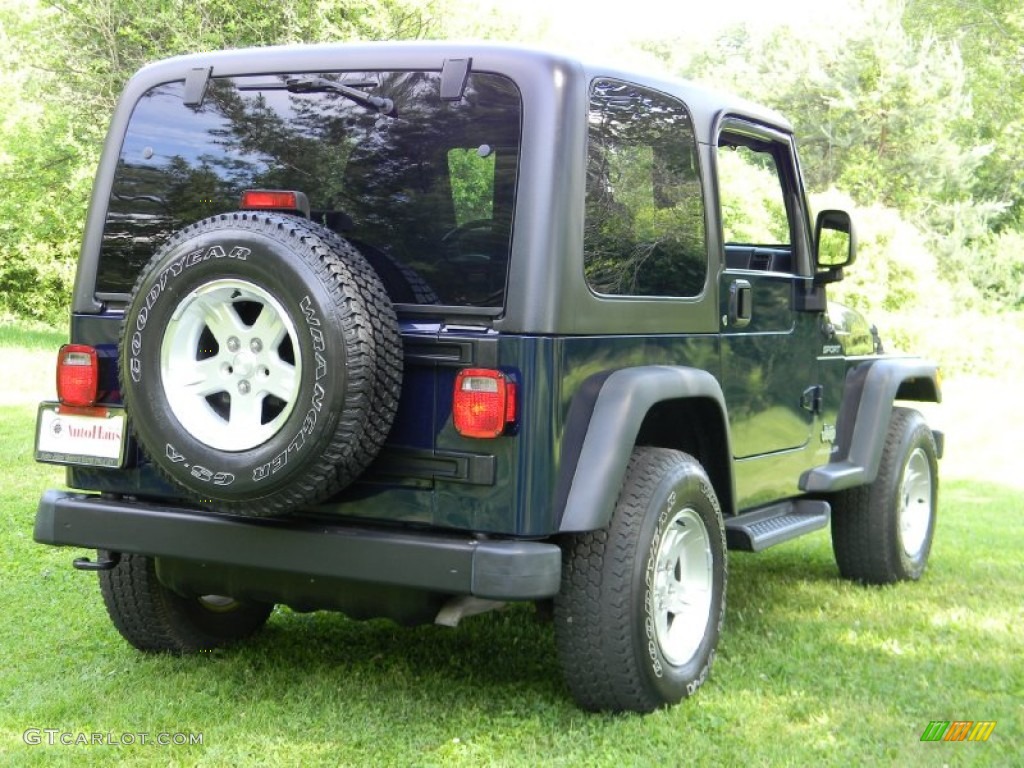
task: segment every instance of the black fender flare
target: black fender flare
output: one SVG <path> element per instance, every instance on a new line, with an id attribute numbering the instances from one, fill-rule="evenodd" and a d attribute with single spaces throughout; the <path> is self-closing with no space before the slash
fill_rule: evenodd
<path id="1" fill-rule="evenodd" d="M 838 419 L 832 459 L 826 464 L 810 469 L 800 477 L 799 488 L 803 491 L 813 493 L 833 492 L 872 482 L 878 474 L 884 440 L 895 401 L 900 399 L 941 403 L 941 389 L 938 367 L 935 363 L 919 358 L 885 358 L 861 363 L 848 372 Z M 934 432 L 940 457 L 943 449 L 943 434 Z"/>
<path id="2" fill-rule="evenodd" d="M 568 413 L 555 496 L 555 515 L 560 517 L 559 533 L 596 530 L 605 526 L 610 519 L 624 479 L 627 466 L 645 418 L 653 407 L 666 401 L 700 398 L 711 402 L 717 408 L 716 421 L 720 421 L 726 456 L 721 457 L 725 466 L 730 467 L 731 453 L 724 395 L 717 379 L 707 371 L 679 366 L 657 365 L 634 367 L 596 374 L 585 381 L 575 395 Z M 723 502 L 723 513 L 735 497 L 731 467 L 728 472 L 729 491 L 728 502 Z"/>

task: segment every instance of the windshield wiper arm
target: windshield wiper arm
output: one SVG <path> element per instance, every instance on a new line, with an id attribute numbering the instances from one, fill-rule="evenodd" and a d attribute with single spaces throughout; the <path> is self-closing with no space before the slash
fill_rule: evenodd
<path id="1" fill-rule="evenodd" d="M 374 96 L 352 87 L 320 77 L 305 77 L 303 78 L 293 78 L 286 81 L 287 90 L 293 93 L 332 92 L 343 96 L 361 105 L 375 110 L 382 115 L 394 116 L 395 112 L 394 102 L 389 98 Z"/>

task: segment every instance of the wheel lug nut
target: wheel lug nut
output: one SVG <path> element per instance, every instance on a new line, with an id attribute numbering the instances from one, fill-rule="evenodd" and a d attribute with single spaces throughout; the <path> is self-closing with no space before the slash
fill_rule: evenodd
<path id="1" fill-rule="evenodd" d="M 249 393 L 251 389 L 251 384 L 247 381 L 244 380 L 239 382 L 238 387 L 240 394 L 245 395 Z"/>
<path id="2" fill-rule="evenodd" d="M 253 353 L 258 353 L 262 351 L 263 346 L 261 340 L 258 338 L 253 338 L 250 343 L 250 348 Z"/>
<path id="3" fill-rule="evenodd" d="M 238 339 L 232 336 L 228 338 L 227 343 L 228 350 L 232 352 L 237 352 L 240 347 L 240 343 Z"/>

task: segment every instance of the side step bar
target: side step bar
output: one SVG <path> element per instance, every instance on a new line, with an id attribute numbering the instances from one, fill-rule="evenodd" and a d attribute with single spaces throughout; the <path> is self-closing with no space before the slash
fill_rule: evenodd
<path id="1" fill-rule="evenodd" d="M 725 519 L 725 524 L 728 549 L 755 552 L 760 551 L 824 527 L 829 524 L 831 511 L 828 501 L 807 499 L 797 499 L 783 502 Z"/>

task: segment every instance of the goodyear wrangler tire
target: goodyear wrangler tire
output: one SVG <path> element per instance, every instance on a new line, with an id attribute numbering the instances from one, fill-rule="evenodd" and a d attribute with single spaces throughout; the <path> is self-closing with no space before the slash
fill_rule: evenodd
<path id="1" fill-rule="evenodd" d="M 120 347 L 121 392 L 134 434 L 153 464 L 192 499 L 217 511 L 250 516 L 276 515 L 323 499 L 352 482 L 380 450 L 393 420 L 401 385 L 401 346 L 394 310 L 375 272 L 351 245 L 318 226 L 292 216 L 241 212 L 208 218 L 177 232 L 155 255 L 138 280 L 125 316 Z"/>
<path id="2" fill-rule="evenodd" d="M 845 578 L 866 584 L 884 585 L 900 581 L 920 579 L 926 567 L 935 533 L 938 493 L 937 450 L 933 434 L 921 414 L 913 409 L 895 407 L 892 412 L 877 476 L 872 483 L 838 492 L 830 497 L 832 508 L 831 528 L 834 553 L 841 575 Z"/>
<path id="3" fill-rule="evenodd" d="M 608 527 L 572 537 L 563 548 L 563 576 L 560 594 L 555 598 L 556 639 L 566 681 L 576 701 L 587 710 L 648 712 L 691 695 L 707 678 L 724 621 L 727 572 L 724 526 L 716 494 L 702 466 L 690 455 L 664 448 L 640 447 L 634 449 L 620 495 Z"/>

